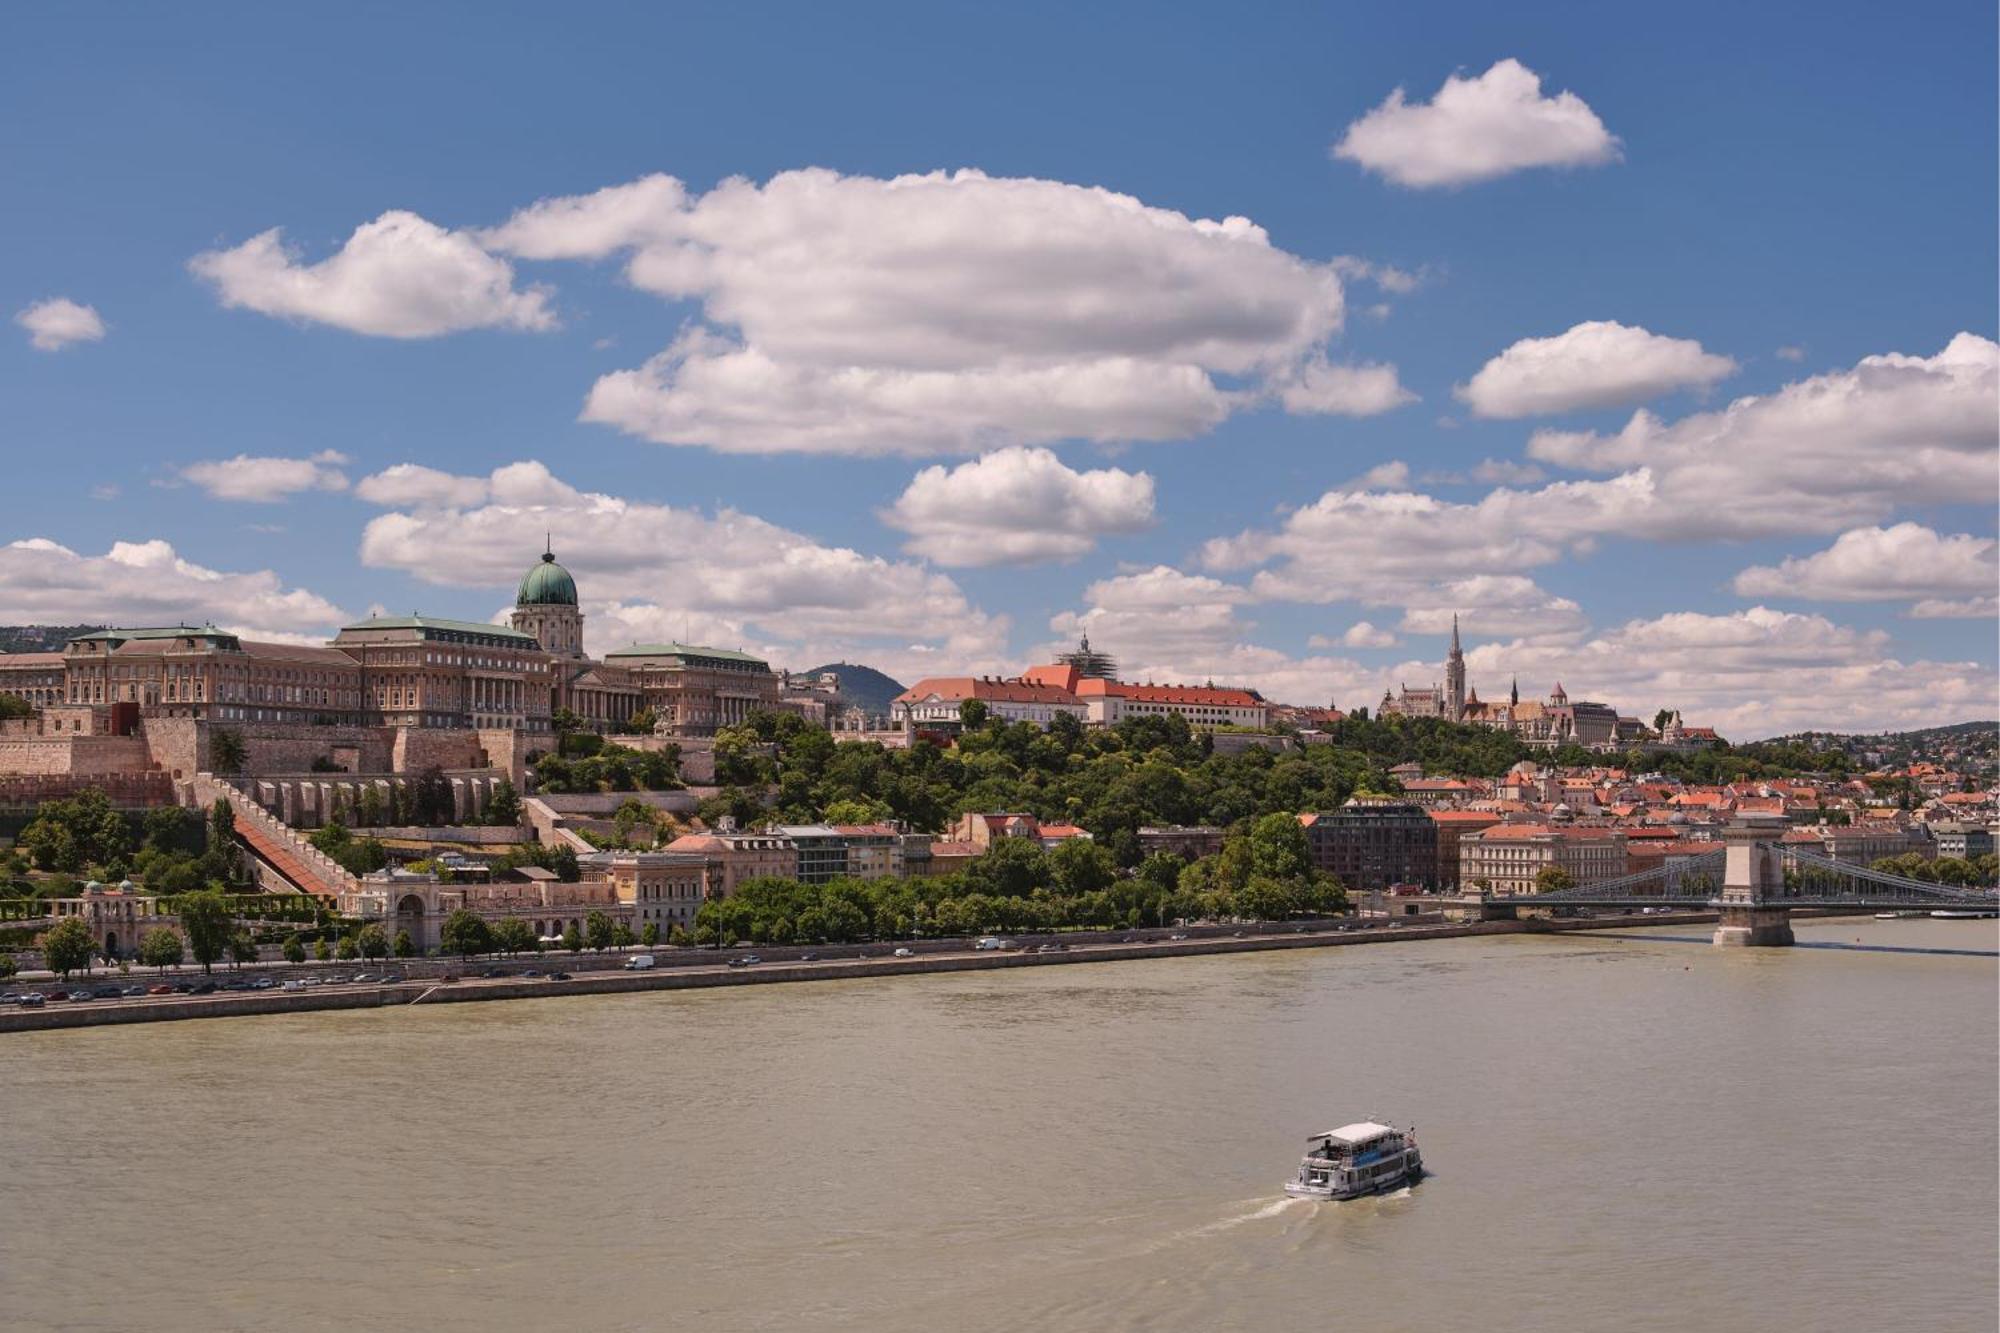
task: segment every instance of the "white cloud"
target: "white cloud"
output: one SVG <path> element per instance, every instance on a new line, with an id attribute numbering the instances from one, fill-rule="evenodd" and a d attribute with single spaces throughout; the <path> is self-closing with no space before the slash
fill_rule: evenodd
<path id="1" fill-rule="evenodd" d="M 408 506 L 461 506 L 477 504 L 485 500 L 490 492 L 488 478 L 459 476 L 419 464 L 400 463 L 363 479 L 355 485 L 355 496 L 367 502 L 387 507 Z"/>
<path id="2" fill-rule="evenodd" d="M 266 457 L 239 455 L 229 459 L 200 461 L 181 468 L 181 476 L 217 499 L 252 502 L 275 502 L 304 491 L 343 491 L 349 483 L 340 467 L 350 461 L 346 456 L 330 449 L 305 458 Z"/>
<path id="3" fill-rule="evenodd" d="M 1410 485 L 1411 471 L 1409 465 L 1401 460 L 1388 460 L 1374 466 L 1340 486 L 1339 490 L 1351 492 L 1380 491 L 1384 490 L 1395 491 L 1407 489 Z"/>
<path id="4" fill-rule="evenodd" d="M 889 525 L 912 534 L 904 549 L 947 566 L 978 566 L 1074 559 L 1090 552 L 1102 536 L 1139 532 L 1153 524 L 1154 484 L 1150 475 L 1114 469 L 1080 472 L 1070 468 L 1048 449 L 1011 447 L 949 469 L 939 464 L 919 472 L 882 518 Z"/>
<path id="5" fill-rule="evenodd" d="M 1263 401 L 1322 359 L 1344 313 L 1337 265 L 1306 260 L 1274 247 L 1248 219 L 1200 220 L 1104 189 L 965 171 L 875 179 L 813 169 L 781 173 L 763 184 L 733 178 L 698 196 L 663 175 L 577 197 L 542 201 L 481 236 L 490 247 L 531 258 L 624 258 L 631 283 L 668 301 L 699 300 L 705 320 L 644 365 L 600 378 L 582 416 L 661 443 L 707 445 L 724 451 L 877 454 L 975 453 L 1009 444 L 1172 439 L 1202 433 L 1237 409 Z M 1363 380 L 1328 378 L 1319 398 L 1372 411 L 1395 393 L 1392 370 L 1362 367 Z M 1380 270 L 1374 279 L 1389 287 L 1409 280 L 1399 270 Z"/>
<path id="6" fill-rule="evenodd" d="M 1487 180 L 1529 168 L 1598 166 L 1620 160 L 1620 144 L 1586 103 L 1570 91 L 1543 97 L 1540 77 L 1515 59 L 1503 59 L 1474 79 L 1451 74 L 1429 104 L 1408 102 L 1404 88 L 1395 88 L 1386 101 L 1347 127 L 1333 154 L 1410 188 L 1453 186 Z"/>
<path id="7" fill-rule="evenodd" d="M 106 325 L 95 308 L 63 297 L 57 297 L 35 303 L 17 312 L 13 321 L 28 332 L 32 346 L 43 351 L 55 351 L 74 343 L 102 340 L 106 333 Z"/>
<path id="8" fill-rule="evenodd" d="M 1777 348 L 1775 354 L 1779 359 L 1795 363 L 1802 362 L 1805 358 L 1806 353 L 1803 347 L 1796 345 L 1786 345 Z"/>
<path id="9" fill-rule="evenodd" d="M 1288 411 L 1299 414 L 1325 414 L 1363 417 L 1381 414 L 1419 400 L 1417 395 L 1401 386 L 1395 366 L 1386 364 L 1338 365 L 1317 357 L 1304 363 L 1295 374 L 1281 382 L 1279 399 Z"/>
<path id="10" fill-rule="evenodd" d="M 949 577 L 912 562 L 892 561 L 827 544 L 728 508 L 711 513 L 578 490 L 559 480 L 541 463 L 527 460 L 498 469 L 487 478 L 485 497 L 474 505 L 440 504 L 433 489 L 416 508 L 379 515 L 364 528 L 361 550 L 364 565 L 400 569 L 434 585 L 510 590 L 552 531 L 555 553 L 578 578 L 590 650 L 601 653 L 637 639 L 678 638 L 689 632 L 726 647 L 747 646 L 774 654 L 779 664 L 801 667 L 841 658 L 866 661 L 894 674 L 962 668 L 968 662 L 992 661 L 1003 650 L 1007 621 L 978 610 Z"/>
<path id="11" fill-rule="evenodd" d="M 306 590 L 286 587 L 273 571 L 224 572 L 185 561 L 167 541 L 115 542 L 104 555 L 86 556 L 43 537 L 0 545 L 0 620 L 16 623 L 100 622 L 129 627 L 209 622 L 229 630 L 259 637 L 303 636 L 320 643 L 347 618 L 337 606 Z"/>
<path id="12" fill-rule="evenodd" d="M 1572 697 L 1605 701 L 1627 714 L 1648 716 L 1659 707 L 1680 708 L 1692 724 L 1712 724 L 1733 740 L 1747 740 L 1804 729 L 1874 730 L 1932 725 L 1991 715 L 1991 671 L 1974 663 L 1898 659 L 1886 634 L 1838 625 L 1820 616 L 1787 613 L 1759 606 L 1733 614 L 1671 613 L 1574 640 L 1485 644 L 1467 651 L 1469 675 L 1474 681 L 1516 675 L 1543 688 L 1560 679 Z"/>
<path id="13" fill-rule="evenodd" d="M 1533 464 L 1515 461 L 1487 458 L 1474 468 L 1471 475 L 1474 480 L 1489 484 L 1521 485 L 1538 483 L 1546 479 L 1546 471 Z"/>
<path id="14" fill-rule="evenodd" d="M 1336 489 L 1286 516 L 1275 531 L 1254 530 L 1209 541 L 1200 550 L 1200 562 L 1215 570 L 1261 568 L 1249 585 L 1261 598 L 1315 603 L 1357 599 L 1368 605 L 1404 605 L 1421 590 L 1435 587 L 1451 571 L 1465 569 L 1522 569 L 1550 563 L 1586 547 L 1602 534 L 1623 531 L 1653 508 L 1652 480 L 1643 470 L 1605 481 L 1559 482 L 1532 491 L 1496 489 L 1474 503 L 1453 503 L 1430 495 L 1396 490 Z"/>
<path id="15" fill-rule="evenodd" d="M 1551 594 L 1523 575 L 1475 575 L 1431 585 L 1405 593 L 1399 599 L 1406 610 L 1399 627 L 1406 633 L 1446 634 L 1457 619 L 1466 638 L 1511 635 L 1536 638 L 1571 634 L 1586 627 L 1588 621 L 1577 601 Z"/>
<path id="16" fill-rule="evenodd" d="M 1354 624 L 1341 636 L 1340 643 L 1344 646 L 1354 648 L 1372 648 L 1376 649 L 1392 647 L 1398 642 L 1396 635 L 1388 630 L 1379 628 L 1364 620 Z M 1318 642 L 1312 642 L 1309 646 L 1322 647 L 1333 646 L 1322 640 Z"/>
<path id="17" fill-rule="evenodd" d="M 1993 502 L 1996 492 L 1996 418 L 2000 416 L 2000 344 L 1963 332 L 1930 358 L 1894 354 L 1866 357 L 1851 369 L 1809 377 L 1770 394 L 1742 397 L 1720 411 L 1695 413 L 1670 424 L 1641 409 L 1619 433 L 1539 431 L 1530 439 L 1530 456 L 1562 466 L 1606 473 L 1636 467 L 1650 474 L 1656 492 L 1653 512 L 1631 530 L 1638 535 L 1687 538 L 1837 530 L 1880 519 L 1901 505 Z"/>
<path id="18" fill-rule="evenodd" d="M 1491 359 L 1455 395 L 1483 418 L 1511 418 L 1635 404 L 1681 388 L 1704 388 L 1737 372 L 1738 366 L 1731 358 L 1706 352 L 1695 340 L 1671 338 L 1612 321 L 1587 321 L 1553 337 L 1521 339 Z"/>
<path id="19" fill-rule="evenodd" d="M 515 290 L 513 268 L 466 233 L 447 230 L 413 213 L 394 209 L 358 227 L 336 254 L 309 265 L 284 245 L 280 228 L 270 229 L 233 248 L 202 253 L 189 261 L 189 270 L 213 284 L 223 304 L 274 316 L 326 324 L 357 333 L 398 338 L 426 338 L 473 328 L 552 329 L 558 323 L 543 289 Z"/>
<path id="20" fill-rule="evenodd" d="M 1301 658 L 1249 641 L 1255 625 L 1238 617 L 1237 609 L 1252 599 L 1245 589 L 1215 579 L 1162 566 L 1093 583 L 1084 591 L 1085 611 L 1059 613 L 1049 622 L 1058 639 L 1037 648 L 1037 660 L 1044 661 L 1085 634 L 1118 658 L 1120 677 L 1128 680 L 1247 686 L 1281 702 L 1314 703 L 1345 700 L 1347 705 L 1380 697 L 1380 675 L 1346 658 L 1317 656 Z"/>
<path id="21" fill-rule="evenodd" d="M 1845 532 L 1827 549 L 1808 556 L 1787 558 L 1777 567 L 1753 566 L 1736 575 L 1733 586 L 1738 595 L 1848 602 L 1910 601 L 1923 607 L 1923 619 L 1942 615 L 1985 616 L 1994 614 L 2000 567 L 1995 540 L 1965 534 L 1946 536 L 1912 521 L 1888 527 L 1864 527 Z"/>

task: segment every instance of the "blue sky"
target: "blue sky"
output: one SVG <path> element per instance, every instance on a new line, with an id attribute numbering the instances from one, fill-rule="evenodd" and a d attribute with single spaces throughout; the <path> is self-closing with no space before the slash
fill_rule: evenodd
<path id="1" fill-rule="evenodd" d="M 0 160 L 11 243 L 0 250 L 0 423 L 29 500 L 0 518 L 0 620 L 196 618 L 311 638 L 374 607 L 491 617 L 546 529 L 583 584 L 595 648 L 684 632 L 805 666 L 843 656 L 903 675 L 1015 669 L 1084 628 L 1142 675 L 1245 681 L 1287 700 L 1371 705 L 1388 682 L 1430 683 L 1451 613 L 1465 617 L 1475 685 L 1600 698 L 1634 712 L 1675 705 L 1734 734 L 1952 721 L 1994 712 L 1995 20 L 1991 5 L 1677 5 L 1670 15 L 1584 5 L 1406 7 L 912 6 L 348 6 L 315 16 L 243 6 L 13 8 L 0 24 Z M 671 183 L 506 224 L 538 200 L 587 196 L 657 175 Z M 418 484 L 367 483 L 400 463 L 431 469 Z M 964 170 L 922 189 L 888 187 L 896 176 Z M 1195 225 L 1245 217 L 1262 238 Z M 353 238 L 397 210 L 375 250 Z"/>

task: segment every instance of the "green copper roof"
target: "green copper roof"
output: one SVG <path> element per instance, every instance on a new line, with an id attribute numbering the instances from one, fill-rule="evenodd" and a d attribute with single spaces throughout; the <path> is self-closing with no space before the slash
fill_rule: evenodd
<path id="1" fill-rule="evenodd" d="M 433 630 L 495 638 L 518 642 L 525 646 L 534 645 L 536 641 L 532 635 L 504 626 L 489 623 L 469 622 L 417 615 L 398 617 L 378 617 L 344 626 L 341 632 L 356 631 L 408 629 Z"/>
<path id="2" fill-rule="evenodd" d="M 689 657 L 748 663 L 766 667 L 765 660 L 758 656 L 736 651 L 676 643 L 636 644 L 606 653 L 606 659 L 649 657 Z"/>
<path id="3" fill-rule="evenodd" d="M 545 551 L 540 561 L 525 574 L 519 585 L 516 602 L 520 606 L 543 605 L 576 606 L 579 600 L 573 577 L 563 566 L 557 563 L 551 551 Z"/>

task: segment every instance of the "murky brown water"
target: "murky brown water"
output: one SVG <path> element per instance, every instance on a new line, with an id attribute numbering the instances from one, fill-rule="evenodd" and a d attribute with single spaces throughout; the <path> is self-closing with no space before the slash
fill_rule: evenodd
<path id="1" fill-rule="evenodd" d="M 0 1038 L 0 1136 L 7 1192 L 0 1232 L 0 1321 L 12 1329 L 985 1329 L 1992 1330 L 1995 1318 L 1997 964 L 1991 959 L 1840 950 L 1729 951 L 1669 940 L 1511 937 L 921 978 L 203 1022 Z M 1284 1203 L 1279 1190 L 1311 1131 L 1366 1114 L 1417 1123 L 1434 1176 L 1406 1195 L 1345 1204 Z M 1807 924 L 1802 939 L 1994 949 L 1993 924 L 1922 920 Z"/>

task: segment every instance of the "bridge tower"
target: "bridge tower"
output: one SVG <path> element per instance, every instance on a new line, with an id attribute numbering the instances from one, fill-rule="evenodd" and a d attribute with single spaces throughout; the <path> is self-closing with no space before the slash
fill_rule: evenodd
<path id="1" fill-rule="evenodd" d="M 1782 818 L 1742 817 L 1724 829 L 1725 875 L 1720 898 L 1720 919 L 1712 941 L 1717 946 L 1791 946 L 1794 942 L 1789 909 L 1781 904 L 1784 886 L 1780 841 L 1787 824 Z"/>

